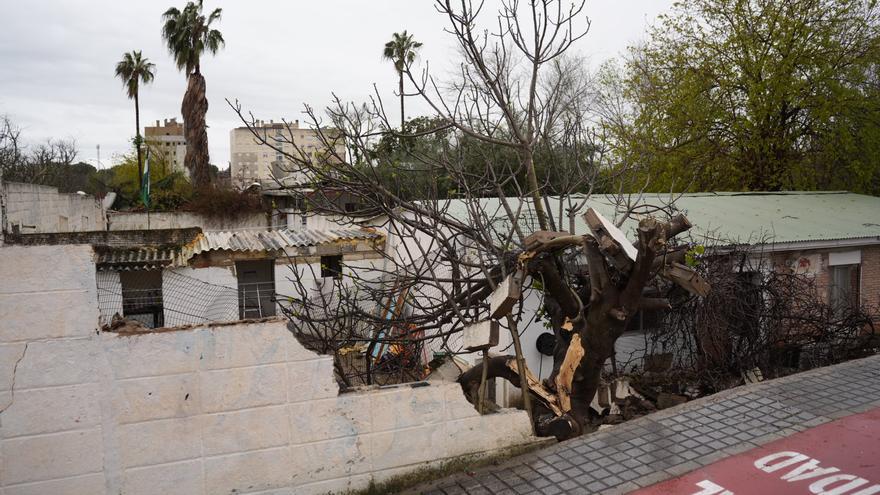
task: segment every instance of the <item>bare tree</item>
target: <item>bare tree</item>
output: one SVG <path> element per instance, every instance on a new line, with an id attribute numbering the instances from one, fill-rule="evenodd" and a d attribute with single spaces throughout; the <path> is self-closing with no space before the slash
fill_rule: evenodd
<path id="1" fill-rule="evenodd" d="M 48 139 L 44 142 L 30 147 L 25 146 L 22 141 L 20 128 L 7 116 L 3 116 L 0 120 L 0 176 L 6 181 L 12 181 L 51 185 L 61 187 L 68 178 L 70 166 L 75 163 L 77 156 L 77 149 L 75 141 L 62 139 Z"/>
<path id="2" fill-rule="evenodd" d="M 344 385 L 377 382 L 371 368 L 383 364 L 376 347 L 395 347 L 411 377 L 421 372 L 406 359 L 423 349 L 454 354 L 472 352 L 462 346 L 463 328 L 492 318 L 511 334 L 515 356 L 484 356 L 483 365 L 464 372 L 459 379 L 468 398 L 482 410 L 486 379 L 503 377 L 527 392 L 522 395 L 539 434 L 565 438 L 582 433 L 587 422 L 587 409 L 599 383 L 601 370 L 626 324 L 641 307 L 668 307 L 666 299 L 645 297 L 644 288 L 660 275 L 702 294 L 706 291 L 698 276 L 680 264 L 685 250 L 674 243 L 675 236 L 691 227 L 687 219 L 662 204 L 644 211 L 631 201 L 622 201 L 618 223 L 638 215 L 637 241 L 632 245 L 588 206 L 592 193 L 611 190 L 623 175 L 602 171 L 603 149 L 589 118 L 589 81 L 580 78 L 579 59 L 565 55 L 589 28 L 583 2 L 506 0 L 490 23 L 497 27 L 493 33 L 479 27 L 484 15 L 482 3 L 438 1 L 436 5 L 463 56 L 457 75 L 450 83 L 437 82 L 426 68 L 417 76 L 409 62 L 401 70 L 434 113 L 435 128 L 408 134 L 400 133 L 386 116 L 380 94 L 361 106 L 335 99 L 322 116 L 309 106 L 305 112 L 321 139 L 321 153 L 297 145 L 292 130 L 268 137 L 238 102 L 229 102 L 259 143 L 272 147 L 288 161 L 284 177 L 297 176 L 298 188 L 279 178 L 294 204 L 308 205 L 309 214 L 328 216 L 340 222 L 375 227 L 388 235 L 377 260 L 347 265 L 342 276 L 314 288 L 297 264 L 291 278 L 297 293 L 282 299 L 295 333 L 315 340 L 314 346 L 333 353 Z M 522 283 L 522 293 L 539 293 L 557 339 L 552 376 L 542 384 L 525 368 L 519 337 L 526 324 L 537 316 L 516 307 L 499 310 L 488 299 Z M 414 176 L 429 177 L 431 185 L 415 196 L 401 194 L 394 185 Z M 407 159 L 395 160 L 377 142 L 388 135 L 416 145 L 402 147 Z M 366 366 L 349 372 L 342 357 L 359 345 L 368 345 Z M 584 214 L 590 231 L 575 232 L 575 219 Z"/>

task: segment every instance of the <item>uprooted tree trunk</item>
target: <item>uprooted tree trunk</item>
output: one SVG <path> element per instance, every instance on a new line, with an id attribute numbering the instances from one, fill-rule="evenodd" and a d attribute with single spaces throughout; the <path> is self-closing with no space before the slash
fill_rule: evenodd
<path id="1" fill-rule="evenodd" d="M 667 241 L 692 226 L 682 214 L 667 223 L 649 217 L 640 221 L 634 257 L 609 230 L 614 228 L 591 210 L 585 215 L 594 235 L 576 236 L 544 232 L 533 235 L 531 244 L 527 239 L 528 252 L 526 270 L 528 274 L 543 281 L 545 304 L 556 338 L 553 360 L 553 372 L 542 384 L 526 370 L 530 395 L 538 405 L 533 418 L 536 434 L 564 439 L 580 435 L 588 421 L 589 406 L 598 389 L 604 364 L 613 355 L 615 342 L 625 329 L 630 318 L 641 309 L 669 308 L 669 302 L 664 299 L 643 297 L 644 288 L 659 274 L 695 293 L 704 294 L 709 288 L 694 272 L 678 262 L 683 254 L 681 249 L 668 247 Z M 575 277 L 567 273 L 555 254 L 560 249 L 571 247 L 582 249 L 587 258 L 588 276 L 582 277 L 580 286 L 572 282 Z M 516 386 L 521 386 L 515 356 L 496 356 L 489 359 L 487 377 L 507 379 Z M 482 367 L 475 367 L 461 375 L 459 382 L 470 401 L 475 403 L 483 372 Z"/>

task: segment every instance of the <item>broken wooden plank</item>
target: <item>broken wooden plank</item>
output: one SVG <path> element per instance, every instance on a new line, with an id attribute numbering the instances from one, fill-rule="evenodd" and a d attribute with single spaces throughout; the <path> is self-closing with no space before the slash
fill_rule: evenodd
<path id="1" fill-rule="evenodd" d="M 514 306 L 520 300 L 524 274 L 522 270 L 516 270 L 515 272 L 508 275 L 489 296 L 490 310 L 490 314 L 491 318 L 496 319 L 503 317 L 511 312 Z"/>
<path id="2" fill-rule="evenodd" d="M 563 413 L 567 412 L 571 410 L 571 400 L 570 396 L 575 372 L 581 361 L 585 353 L 581 343 L 580 335 L 574 334 L 572 337 L 563 362 L 555 379 L 557 393 L 560 407 Z"/>
<path id="3" fill-rule="evenodd" d="M 484 320 L 467 326 L 463 330 L 463 345 L 466 350 L 471 351 L 478 351 L 485 350 L 498 345 L 499 339 L 499 323 L 495 320 Z"/>
<path id="4" fill-rule="evenodd" d="M 564 414 L 558 404 L 557 397 L 545 388 L 541 382 L 531 372 L 526 365 L 524 366 L 527 383 L 531 392 L 535 394 L 556 416 L 561 416 Z M 511 358 L 506 363 L 507 367 L 519 375 L 516 359 Z"/>
<path id="5" fill-rule="evenodd" d="M 685 289 L 692 294 L 704 297 L 710 292 L 711 285 L 706 281 L 692 268 L 680 263 L 673 263 L 667 267 L 661 272 L 661 276 L 675 283 Z"/>
<path id="6" fill-rule="evenodd" d="M 596 238 L 600 249 L 609 260 L 614 267 L 621 271 L 627 271 L 636 260 L 638 253 L 637 249 L 627 239 L 624 233 L 599 213 L 590 207 L 583 216 L 591 231 Z"/>

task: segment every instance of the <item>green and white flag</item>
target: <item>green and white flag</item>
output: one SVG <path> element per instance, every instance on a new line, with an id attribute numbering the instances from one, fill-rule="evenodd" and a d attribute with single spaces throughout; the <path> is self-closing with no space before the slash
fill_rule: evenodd
<path id="1" fill-rule="evenodd" d="M 148 147 L 146 151 L 145 161 L 142 180 L 141 189 L 141 198 L 143 203 L 146 208 L 149 208 L 150 196 L 150 166 L 149 164 L 150 152 Z"/>

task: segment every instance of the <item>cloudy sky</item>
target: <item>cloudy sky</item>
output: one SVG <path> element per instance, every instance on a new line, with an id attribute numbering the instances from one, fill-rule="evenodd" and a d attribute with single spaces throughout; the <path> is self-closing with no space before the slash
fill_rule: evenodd
<path id="1" fill-rule="evenodd" d="M 206 0 L 206 8 L 223 7 L 223 17 L 219 26 L 228 44 L 217 56 L 202 61 L 210 107 L 207 117 L 212 162 L 225 169 L 229 160 L 229 131 L 240 123 L 223 99 L 238 99 L 260 119 L 301 119 L 304 102 L 316 107 L 326 106 L 333 91 L 344 99 L 363 101 L 376 83 L 383 97 L 393 98 L 397 78 L 390 64 L 381 58 L 382 47 L 393 32 L 406 29 L 425 44 L 419 60 L 429 62 L 433 72 L 448 70 L 454 62 L 451 37 L 443 32 L 444 18 L 436 12 L 430 0 Z M 6 2 L 0 17 L 0 114 L 7 114 L 22 128 L 25 139 L 31 143 L 51 138 L 75 139 L 81 159 L 95 164 L 96 144 L 101 146 L 101 163 L 107 167 L 117 155 L 126 151 L 134 131 L 134 108 L 114 74 L 114 66 L 124 52 L 139 48 L 157 67 L 155 83 L 141 90 L 141 126 L 163 118 L 178 117 L 186 80 L 176 69 L 160 38 L 161 14 L 169 6 L 183 7 L 183 0 L 34 0 L 26 2 Z M 588 34 L 575 48 L 595 65 L 616 55 L 643 37 L 646 27 L 671 4 L 672 0 L 588 0 L 587 13 L 592 24 Z"/>

